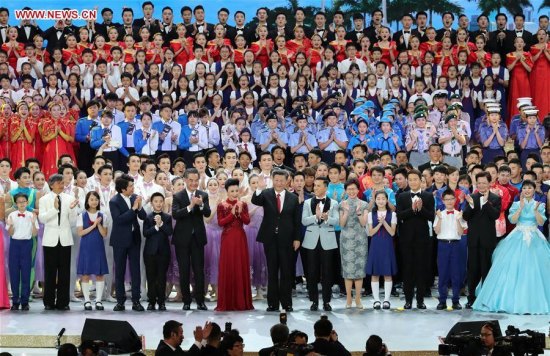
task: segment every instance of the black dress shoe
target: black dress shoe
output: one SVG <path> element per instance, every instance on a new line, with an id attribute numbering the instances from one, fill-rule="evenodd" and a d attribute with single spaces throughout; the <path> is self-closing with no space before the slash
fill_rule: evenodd
<path id="1" fill-rule="evenodd" d="M 447 305 L 444 303 L 439 303 L 436 308 L 438 310 L 443 310 L 447 309 Z"/>
<path id="2" fill-rule="evenodd" d="M 13 304 L 10 309 L 11 311 L 15 311 L 19 310 L 20 304 L 16 303 L 17 304 Z"/>
<path id="3" fill-rule="evenodd" d="M 323 310 L 326 311 L 332 311 L 332 308 L 330 304 L 328 303 L 324 303 L 323 306 Z"/>
<path id="4" fill-rule="evenodd" d="M 158 310 L 161 311 L 165 311 L 167 310 L 165 305 L 164 303 L 160 303 L 158 306 Z"/>
<path id="5" fill-rule="evenodd" d="M 182 310 L 190 310 L 190 303 L 184 303 Z"/>
<path id="6" fill-rule="evenodd" d="M 410 310 L 412 307 L 412 303 L 410 302 L 406 302 L 403 308 L 406 310 Z"/>
<path id="7" fill-rule="evenodd" d="M 30 307 L 29 309 L 29 304 L 22 304 L 21 309 L 23 311 L 29 311 Z"/>
<path id="8" fill-rule="evenodd" d="M 66 306 L 62 306 L 56 307 L 57 310 L 62 311 L 69 311 L 70 309 L 70 308 L 67 304 Z"/>
<path id="9" fill-rule="evenodd" d="M 417 305 L 417 309 L 426 309 L 426 304 L 425 306 L 424 302 L 418 302 Z"/>
<path id="10" fill-rule="evenodd" d="M 124 304 L 121 304 L 117 303 L 114 308 L 113 311 L 125 311 L 125 307 Z"/>
<path id="11" fill-rule="evenodd" d="M 313 302 L 310 308 L 311 311 L 318 311 L 318 302 Z"/>
<path id="12" fill-rule="evenodd" d="M 142 305 L 138 302 L 134 302 L 132 306 L 132 310 L 135 311 L 141 312 L 145 310 Z"/>
<path id="13" fill-rule="evenodd" d="M 470 309 L 471 310 L 473 306 L 473 303 L 469 302 L 465 305 L 466 310 L 467 309 Z"/>
<path id="14" fill-rule="evenodd" d="M 279 310 L 279 308 L 277 307 L 271 306 L 267 306 L 269 307 L 265 310 L 268 312 L 278 312 Z"/>
<path id="15" fill-rule="evenodd" d="M 288 306 L 283 308 L 286 312 L 293 312 L 293 308 L 292 306 Z"/>
<path id="16" fill-rule="evenodd" d="M 48 311 L 55 310 L 55 307 L 50 305 L 45 305 L 44 309 Z"/>
<path id="17" fill-rule="evenodd" d="M 197 310 L 206 311 L 208 310 L 207 306 L 203 303 L 198 303 L 197 306 Z"/>
<path id="18" fill-rule="evenodd" d="M 461 310 L 462 308 L 461 304 L 458 301 L 457 303 L 453 303 L 452 305 L 452 309 L 455 310 Z"/>
<path id="19" fill-rule="evenodd" d="M 155 308 L 155 304 L 153 303 L 148 303 L 147 309 L 148 311 L 152 311 L 156 310 Z"/>

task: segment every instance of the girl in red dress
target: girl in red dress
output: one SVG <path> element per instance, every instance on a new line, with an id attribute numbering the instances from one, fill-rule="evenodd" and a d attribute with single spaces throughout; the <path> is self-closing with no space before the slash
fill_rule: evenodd
<path id="1" fill-rule="evenodd" d="M 30 116 L 28 120 L 32 121 L 36 128 L 35 132 L 34 141 L 34 149 L 33 147 L 34 157 L 37 158 L 42 163 L 43 151 L 43 144 L 41 138 L 39 134 L 37 134 L 38 130 L 38 125 L 41 121 L 43 115 L 43 111 L 39 105 L 35 104 L 31 104 L 29 108 Z M 33 157 L 29 155 L 28 157 Z"/>
<path id="2" fill-rule="evenodd" d="M 340 62 L 347 58 L 346 51 L 346 44 L 351 41 L 345 39 L 346 32 L 345 27 L 339 25 L 336 29 L 335 40 L 328 43 L 334 48 L 336 61 Z"/>
<path id="3" fill-rule="evenodd" d="M 117 46 L 109 47 L 109 50 L 107 47 L 107 43 L 106 45 L 105 38 L 101 35 L 99 34 L 95 37 L 94 42 L 93 48 L 94 54 L 94 61 L 101 59 L 105 60 L 109 63 L 112 59 L 112 57 L 110 53 L 110 49 L 112 48 L 119 47 Z"/>
<path id="4" fill-rule="evenodd" d="M 163 46 L 164 40 L 161 33 L 157 33 L 153 35 L 153 40 L 152 44 L 150 48 L 146 53 L 146 59 L 149 65 L 153 64 L 151 63 L 159 64 L 163 63 L 164 59 L 164 53 Z"/>
<path id="5" fill-rule="evenodd" d="M 88 48 L 92 49 L 94 44 L 90 43 L 89 34 L 88 28 L 84 27 L 80 27 L 79 32 L 80 42 L 78 42 L 78 46 L 81 52 L 83 49 Z"/>
<path id="6" fill-rule="evenodd" d="M 485 37 L 482 35 L 476 36 L 475 42 L 476 50 L 473 52 L 471 52 L 467 62 L 470 64 L 476 62 L 480 64 L 483 70 L 484 69 L 491 66 L 491 54 L 485 51 L 486 41 Z"/>
<path id="7" fill-rule="evenodd" d="M 294 28 L 294 39 L 287 41 L 287 47 L 290 51 L 295 53 L 302 52 L 307 52 L 311 47 L 311 42 L 305 35 L 304 28 L 299 25 Z"/>
<path id="8" fill-rule="evenodd" d="M 446 76 L 448 71 L 449 67 L 456 64 L 456 59 L 451 48 L 452 44 L 450 37 L 444 37 L 442 40 L 442 48 L 440 52 L 436 54 L 435 59 L 436 63 L 440 66 L 442 71 L 441 75 Z"/>
<path id="9" fill-rule="evenodd" d="M 15 167 L 25 166 L 25 160 L 34 156 L 34 140 L 36 132 L 36 123 L 29 115 L 30 112 L 28 103 L 24 101 L 20 101 L 17 106 L 16 114 L 11 117 L 8 130 L 9 138 L 11 144 L 10 159 L 12 163 Z"/>
<path id="10" fill-rule="evenodd" d="M 507 54 L 506 59 L 506 65 L 510 73 L 510 80 L 508 98 L 508 116 L 506 119 L 508 126 L 511 118 L 519 112 L 517 106 L 517 98 L 522 97 L 532 97 L 529 79 L 529 73 L 531 72 L 533 65 L 530 52 L 524 52 L 525 43 L 523 37 L 517 37 L 514 41 L 515 51 Z"/>
<path id="11" fill-rule="evenodd" d="M 371 44 L 370 40 L 368 36 L 365 36 L 361 38 L 360 43 L 360 50 L 357 54 L 358 58 L 363 60 L 365 63 L 369 63 L 372 59 L 372 55 L 370 50 L 371 46 Z"/>
<path id="12" fill-rule="evenodd" d="M 237 35 L 235 38 L 235 44 L 236 48 L 233 51 L 233 61 L 238 68 L 239 68 L 243 65 L 244 61 L 244 54 L 247 49 L 246 48 L 246 40 L 244 36 L 242 35 Z"/>
<path id="13" fill-rule="evenodd" d="M 441 43 L 437 41 L 436 40 L 436 32 L 435 28 L 431 27 L 428 27 L 425 32 L 426 36 L 429 40 L 420 44 L 420 50 L 421 50 L 425 53 L 429 51 L 433 52 L 434 54 L 440 51 L 441 49 Z"/>
<path id="14" fill-rule="evenodd" d="M 270 52 L 273 50 L 273 44 L 272 40 L 267 38 L 268 34 L 268 30 L 266 26 L 262 25 L 259 25 L 256 30 L 259 38 L 259 41 L 253 42 L 250 48 L 254 54 L 255 59 L 261 62 L 264 69 L 267 66 Z"/>
<path id="15" fill-rule="evenodd" d="M 316 71 L 317 63 L 321 62 L 324 50 L 322 45 L 323 41 L 320 35 L 316 34 L 312 34 L 311 43 L 312 46 L 308 54 L 308 63 L 314 75 L 315 75 Z"/>
<path id="16" fill-rule="evenodd" d="M 411 71 L 414 73 L 423 63 L 424 56 L 424 52 L 420 48 L 420 39 L 415 35 L 411 35 L 409 42 L 411 49 L 407 51 L 409 59 L 409 63 L 411 67 Z"/>
<path id="17" fill-rule="evenodd" d="M 532 46 L 530 50 L 532 56 L 533 66 L 530 76 L 531 93 L 533 96 L 533 103 L 539 110 L 541 119 L 550 112 L 550 90 L 548 90 L 548 80 L 550 77 L 550 44 L 548 41 L 548 35 L 545 30 L 539 29 L 536 34 L 538 42 L 537 44 Z"/>
<path id="18" fill-rule="evenodd" d="M 225 27 L 221 24 L 217 24 L 214 29 L 215 38 L 211 40 L 207 43 L 207 53 L 214 63 L 215 62 L 220 60 L 220 50 L 222 46 L 232 47 L 231 41 L 227 38 L 224 38 L 226 34 Z"/>
<path id="19" fill-rule="evenodd" d="M 8 140 L 8 125 L 11 115 L 13 114 L 11 106 L 7 103 L 0 105 L 0 157 L 9 157 L 9 148 L 10 146 Z"/>
<path id="20" fill-rule="evenodd" d="M 65 126 L 62 122 L 62 104 L 52 102 L 49 106 L 49 114 L 43 118 L 39 124 L 38 129 L 44 144 L 44 154 L 42 164 L 42 170 L 47 178 L 58 172 L 57 163 L 61 155 L 69 152 L 70 142 L 75 139 L 69 135 L 71 134 L 65 131 L 64 130 Z M 74 160 L 74 153 L 72 157 Z"/>
<path id="21" fill-rule="evenodd" d="M 456 38 L 456 43 L 453 47 L 453 53 L 455 57 L 457 57 L 459 52 L 463 50 L 464 50 L 468 53 L 468 57 L 469 55 L 477 50 L 476 46 L 471 42 L 469 40 L 468 34 L 467 30 L 463 28 L 459 28 L 457 31 Z"/>
<path id="22" fill-rule="evenodd" d="M 272 52 L 277 52 L 279 59 L 278 63 L 283 65 L 288 68 L 291 66 L 295 52 L 290 51 L 287 45 L 286 40 L 284 36 L 277 36 L 275 39 L 276 50 Z M 271 60 L 267 65 L 273 68 L 268 73 L 264 73 L 266 76 L 272 73 L 278 67 L 277 63 L 276 63 Z"/>
<path id="23" fill-rule="evenodd" d="M 67 48 L 62 49 L 63 56 L 63 60 L 64 64 L 72 68 L 72 67 L 81 63 L 81 52 L 78 46 L 77 40 L 75 34 L 68 34 L 66 37 L 66 44 Z"/>
<path id="24" fill-rule="evenodd" d="M 38 34 L 33 37 L 33 44 L 35 45 L 36 51 L 36 58 L 44 64 L 50 63 L 50 55 L 48 51 L 43 47 L 43 43 L 44 41 L 42 36 Z"/>
<path id="25" fill-rule="evenodd" d="M 125 64 L 137 62 L 136 61 L 136 54 L 137 50 L 135 48 L 135 41 L 132 35 L 128 34 L 124 36 L 123 56 L 123 60 Z"/>
<path id="26" fill-rule="evenodd" d="M 219 262 L 218 291 L 218 298 L 216 311 L 241 311 L 253 309 L 251 292 L 249 254 L 248 252 L 247 237 L 243 228 L 243 224 L 249 225 L 250 221 L 247 205 L 239 200 L 240 193 L 239 188 L 239 181 L 236 179 L 228 179 L 225 183 L 228 199 L 224 202 L 219 204 L 217 208 L 217 213 L 218 223 L 223 229 L 221 236 L 221 244 Z"/>
<path id="27" fill-rule="evenodd" d="M 12 68 L 16 69 L 17 60 L 24 55 L 24 44 L 17 42 L 18 32 L 17 27 L 8 27 L 6 34 L 6 42 L 2 44 L 1 48 L 7 52 L 8 59 L 8 63 Z"/>
<path id="28" fill-rule="evenodd" d="M 170 47 L 174 52 L 175 63 L 181 65 L 183 69 L 188 62 L 191 55 L 189 51 L 190 46 L 192 49 L 192 43 L 193 41 L 191 37 L 187 38 L 186 35 L 186 27 L 182 24 L 177 24 L 176 30 L 178 38 L 170 41 Z"/>
<path id="29" fill-rule="evenodd" d="M 373 46 L 380 48 L 382 52 L 382 56 L 381 61 L 386 63 L 388 69 L 390 72 L 398 53 L 395 41 L 391 41 L 390 32 L 389 28 L 385 27 L 381 27 L 379 30 L 380 41 Z"/>

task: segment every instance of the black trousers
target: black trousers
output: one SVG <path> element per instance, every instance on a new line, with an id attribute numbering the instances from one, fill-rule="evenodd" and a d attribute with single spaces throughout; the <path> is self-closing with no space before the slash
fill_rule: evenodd
<path id="1" fill-rule="evenodd" d="M 128 247 L 113 247 L 113 254 L 115 265 L 115 276 L 116 298 L 118 304 L 124 304 L 126 300 L 125 283 L 126 263 L 128 260 L 129 264 L 131 277 L 131 282 L 132 302 L 135 303 L 139 302 L 141 295 L 140 285 L 141 283 L 140 260 L 140 244 L 134 244 Z"/>
<path id="2" fill-rule="evenodd" d="M 322 286 L 322 293 L 323 303 L 329 303 L 331 299 L 333 275 L 334 253 L 337 250 L 325 250 L 322 248 L 320 240 L 319 240 L 315 249 L 307 250 L 307 258 L 308 270 L 307 283 L 310 302 L 318 302 L 319 296 L 318 284 L 321 280 Z"/>
<path id="3" fill-rule="evenodd" d="M 204 303 L 205 284 L 204 269 L 204 246 L 200 246 L 196 243 L 196 239 L 192 238 L 191 244 L 187 246 L 176 245 L 176 256 L 179 268 L 180 282 L 180 286 L 183 298 L 183 302 L 186 304 L 191 304 L 190 281 L 190 273 L 192 267 L 195 282 L 194 293 L 195 299 L 197 304 Z"/>
<path id="4" fill-rule="evenodd" d="M 430 262 L 429 260 L 431 244 L 423 244 L 401 244 L 403 264 L 402 276 L 403 278 L 403 289 L 407 303 L 411 303 L 415 293 L 415 286 L 416 288 L 416 299 L 418 303 L 423 302 L 426 285 L 426 281 L 429 276 L 430 269 L 429 271 Z"/>
<path id="5" fill-rule="evenodd" d="M 170 261 L 170 255 L 166 254 L 158 254 L 152 255 L 143 253 L 147 283 L 147 295 L 149 303 L 153 303 L 164 304 L 166 297 L 166 275 Z"/>
<path id="6" fill-rule="evenodd" d="M 264 244 L 264 251 L 266 258 L 268 273 L 268 281 L 267 296 L 268 306 L 278 308 L 279 304 L 284 308 L 292 306 L 292 288 L 294 277 L 295 266 L 294 259 L 294 251 L 291 244 L 281 246 L 276 241 L 272 243 Z"/>
<path id="7" fill-rule="evenodd" d="M 472 247 L 468 246 L 468 269 L 467 273 L 468 285 L 468 302 L 472 303 L 476 300 L 475 294 L 475 290 L 480 281 L 484 281 L 491 267 L 491 261 L 494 249 L 495 248 Z"/>
<path id="8" fill-rule="evenodd" d="M 44 306 L 50 306 L 58 308 L 63 308 L 69 305 L 70 299 L 70 272 L 71 250 L 71 246 L 62 246 L 59 241 L 56 247 L 43 247 L 44 251 L 44 263 L 45 267 L 44 284 L 44 296 L 43 300 Z"/>
<path id="9" fill-rule="evenodd" d="M 113 169 L 116 171 L 117 170 L 127 171 L 126 162 L 127 161 L 124 161 L 124 165 L 122 164 L 123 160 L 122 158 L 124 158 L 117 149 L 116 151 L 107 152 L 103 152 L 103 155 L 107 160 L 111 161 Z"/>
<path id="10" fill-rule="evenodd" d="M 89 143 L 80 143 L 78 155 L 78 166 L 86 172 L 89 177 L 93 174 L 92 165 L 96 152 L 97 151 L 91 148 Z"/>

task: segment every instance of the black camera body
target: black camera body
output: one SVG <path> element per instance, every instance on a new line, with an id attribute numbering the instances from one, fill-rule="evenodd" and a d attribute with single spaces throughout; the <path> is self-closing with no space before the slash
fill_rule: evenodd
<path id="1" fill-rule="evenodd" d="M 477 355 L 481 355 L 482 346 L 481 339 L 479 335 L 474 335 L 470 332 L 466 332 L 449 336 L 445 338 L 445 344 L 440 344 L 438 350 L 438 355 L 449 355 L 454 354 L 462 356 L 462 355 L 466 356 Z"/>
<path id="2" fill-rule="evenodd" d="M 307 344 L 302 344 L 290 343 L 283 346 L 277 348 L 273 351 L 272 355 L 277 356 L 304 356 L 314 351 L 313 345 Z"/>
<path id="3" fill-rule="evenodd" d="M 495 339 L 497 345 L 502 349 L 512 353 L 515 355 L 543 355 L 546 341 L 544 333 L 537 332 L 530 330 L 521 331 L 510 324 L 505 332 L 506 336 Z"/>

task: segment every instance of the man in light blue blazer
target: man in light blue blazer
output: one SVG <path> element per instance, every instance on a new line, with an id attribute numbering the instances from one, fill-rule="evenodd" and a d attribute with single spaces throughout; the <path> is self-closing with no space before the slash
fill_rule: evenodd
<path id="1" fill-rule="evenodd" d="M 329 180 L 325 177 L 319 177 L 315 179 L 313 188 L 315 197 L 305 201 L 302 214 L 302 223 L 306 228 L 305 235 L 302 246 L 306 250 L 307 258 L 307 278 L 309 297 L 312 302 L 310 310 L 314 311 L 318 311 L 318 301 L 319 297 L 318 284 L 322 277 L 322 286 L 323 308 L 326 311 L 331 311 L 332 307 L 330 306 L 331 296 L 331 289 L 333 282 L 333 255 L 338 247 L 334 228 L 339 222 L 338 204 L 336 200 L 331 199 L 326 196 Z"/>

